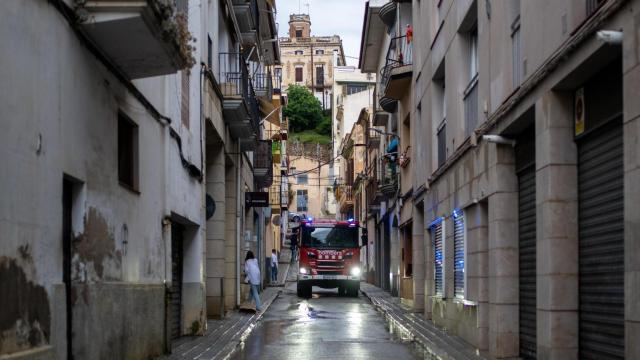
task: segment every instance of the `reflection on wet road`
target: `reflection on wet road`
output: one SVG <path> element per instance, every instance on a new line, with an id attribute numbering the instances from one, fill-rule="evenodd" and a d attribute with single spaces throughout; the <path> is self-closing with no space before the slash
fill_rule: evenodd
<path id="1" fill-rule="evenodd" d="M 233 359 L 391 359 L 397 360 L 422 358 L 420 354 L 411 344 L 404 342 L 392 333 L 382 317 L 362 294 L 359 298 L 337 297 L 337 290 L 326 290 L 314 288 L 314 298 L 306 300 L 297 297 L 295 291 L 295 283 L 288 283 L 287 288 L 271 306 L 257 326 L 246 340 L 241 349 L 234 354 Z"/>

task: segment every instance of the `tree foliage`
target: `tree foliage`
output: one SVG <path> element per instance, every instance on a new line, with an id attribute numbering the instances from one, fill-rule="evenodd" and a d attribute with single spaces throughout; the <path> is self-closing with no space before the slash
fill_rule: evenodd
<path id="1" fill-rule="evenodd" d="M 283 110 L 283 115 L 289 119 L 289 127 L 292 132 L 299 132 L 314 129 L 322 122 L 323 118 L 322 106 L 319 101 L 306 87 L 298 85 L 290 85 L 287 90 L 288 100 L 288 104 Z"/>

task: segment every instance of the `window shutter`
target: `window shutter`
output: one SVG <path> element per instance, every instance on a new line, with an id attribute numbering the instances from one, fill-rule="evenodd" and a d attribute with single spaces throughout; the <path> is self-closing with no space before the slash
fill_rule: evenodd
<path id="1" fill-rule="evenodd" d="M 464 232 L 464 216 L 461 214 L 454 218 L 454 296 L 458 298 L 464 298 L 465 296 L 464 285 L 465 287 L 464 278 L 465 263 Z"/>

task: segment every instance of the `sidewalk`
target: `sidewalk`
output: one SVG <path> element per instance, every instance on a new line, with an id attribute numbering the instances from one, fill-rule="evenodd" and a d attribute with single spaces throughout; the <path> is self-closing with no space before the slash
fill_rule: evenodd
<path id="1" fill-rule="evenodd" d="M 407 335 L 411 339 L 419 344 L 426 353 L 439 359 L 463 359 L 474 360 L 485 359 L 482 354 L 478 355 L 476 349 L 459 337 L 448 334 L 434 325 L 431 321 L 425 319 L 419 314 L 413 312 L 400 303 L 399 297 L 393 297 L 387 292 L 377 287 L 367 283 L 361 282 L 361 289 L 362 292 L 385 317 L 391 324 Z"/>
<path id="2" fill-rule="evenodd" d="M 266 287 L 260 295 L 263 305 L 263 312 L 259 314 L 234 310 L 227 313 L 226 317 L 222 319 L 211 319 L 207 321 L 207 329 L 204 336 L 188 336 L 180 338 L 173 343 L 172 353 L 161 357 L 162 360 L 186 359 L 213 360 L 228 359 L 245 338 L 249 335 L 257 323 L 282 291 L 276 286 L 284 286 L 290 267 L 290 249 L 283 249 L 279 263 L 278 284 Z"/>

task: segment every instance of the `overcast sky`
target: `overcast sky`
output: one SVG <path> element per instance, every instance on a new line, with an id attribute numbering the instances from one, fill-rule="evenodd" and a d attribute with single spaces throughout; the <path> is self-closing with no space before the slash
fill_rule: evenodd
<path id="1" fill-rule="evenodd" d="M 350 57 L 359 57 L 361 35 L 365 4 L 366 0 L 277 0 L 277 20 L 279 24 L 279 36 L 282 37 L 288 36 L 288 23 L 290 14 L 305 13 L 309 12 L 311 19 L 311 31 L 312 35 L 321 36 L 338 35 L 342 38 L 347 64 L 357 66 L 358 60 Z"/>

